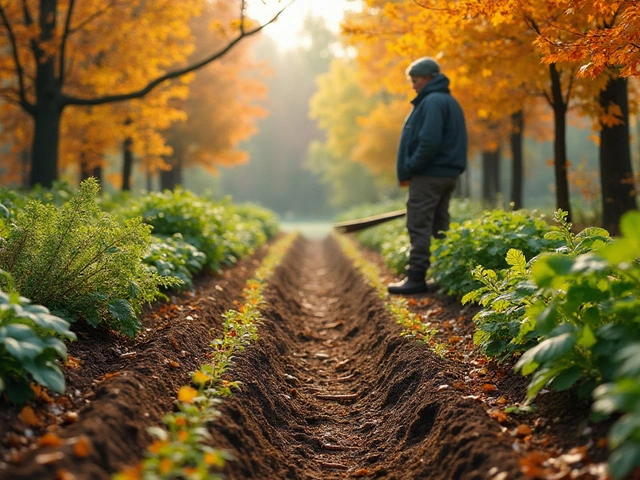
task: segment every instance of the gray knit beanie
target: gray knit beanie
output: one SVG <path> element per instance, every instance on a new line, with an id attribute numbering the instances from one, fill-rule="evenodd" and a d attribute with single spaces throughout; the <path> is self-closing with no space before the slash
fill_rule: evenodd
<path id="1" fill-rule="evenodd" d="M 440 67 L 436 60 L 430 57 L 423 57 L 416 60 L 407 68 L 406 73 L 409 76 L 414 77 L 412 76 L 424 77 L 428 76 L 432 77 L 439 73 L 440 73 Z"/>

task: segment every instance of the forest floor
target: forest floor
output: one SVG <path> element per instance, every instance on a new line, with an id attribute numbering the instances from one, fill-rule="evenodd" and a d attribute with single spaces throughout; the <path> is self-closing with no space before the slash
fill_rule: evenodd
<path id="1" fill-rule="evenodd" d="M 607 425 L 589 422 L 589 405 L 570 392 L 561 394 L 545 392 L 535 400 L 535 412 L 505 413 L 524 402 L 527 383 L 507 365 L 488 361 L 472 346 L 474 308 L 463 308 L 457 300 L 434 292 L 409 298 L 408 305 L 439 331 L 434 340 L 445 346 L 437 356 L 430 346 L 403 335 L 378 296 L 341 251 L 337 241 L 331 237 L 321 240 L 297 239 L 269 281 L 258 340 L 237 357 L 228 379 L 242 382 L 242 387 L 220 405 L 221 416 L 211 426 L 211 445 L 229 451 L 236 460 L 228 461 L 223 474 L 230 479 L 329 479 L 352 478 L 417 479 L 605 479 Z M 140 460 L 152 439 L 146 428 L 161 424 L 162 415 L 171 409 L 179 387 L 189 383 L 190 374 L 206 362 L 209 342 L 221 332 L 222 313 L 237 306 L 243 286 L 263 257 L 263 250 L 216 277 L 202 280 L 193 293 L 176 296 L 170 304 L 157 304 L 143 316 L 144 331 L 136 340 L 124 340 L 105 331 L 89 329 L 79 332 L 79 340 L 69 345 L 70 361 L 66 364 L 67 392 L 61 396 L 40 392 L 26 409 L 0 405 L 0 479 L 82 479 L 101 480 Z M 376 253 L 364 252 L 369 260 L 379 265 L 383 280 L 393 280 Z M 47 442 L 45 433 L 53 433 L 65 442 Z"/>

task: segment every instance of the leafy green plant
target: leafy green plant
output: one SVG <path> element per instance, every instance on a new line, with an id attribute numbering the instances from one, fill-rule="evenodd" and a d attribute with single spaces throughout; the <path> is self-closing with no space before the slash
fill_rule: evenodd
<path id="1" fill-rule="evenodd" d="M 545 303 L 537 302 L 527 311 L 536 321 L 536 329 L 542 340 L 538 345 L 524 353 L 515 367 L 523 373 L 533 375 L 527 391 L 530 399 L 545 385 L 560 391 L 580 383 L 582 393 L 594 392 L 594 411 L 604 414 L 618 413 L 623 414 L 610 431 L 609 442 L 613 452 L 609 461 L 611 471 L 615 478 L 622 478 L 638 464 L 640 448 L 640 391 L 637 387 L 640 376 L 640 351 L 637 347 L 640 342 L 640 212 L 634 211 L 623 215 L 620 227 L 623 236 L 603 245 L 604 241 L 594 241 L 591 245 L 595 252 L 583 253 L 574 257 L 559 253 L 542 256 L 532 267 L 532 275 L 537 285 L 547 293 L 549 301 Z M 603 232 L 593 231 L 596 237 Z"/>
<path id="2" fill-rule="evenodd" d="M 640 343 L 631 343 L 615 354 L 614 359 L 616 366 L 614 373 L 615 381 L 601 385 L 595 389 L 593 411 L 600 416 L 608 416 L 615 413 L 621 414 L 612 426 L 609 433 L 609 446 L 612 451 L 609 460 L 610 472 L 614 479 L 623 479 L 636 468 L 640 467 Z"/>
<path id="3" fill-rule="evenodd" d="M 481 217 L 461 223 L 453 223 L 444 238 L 434 241 L 432 252 L 432 265 L 429 272 L 437 284 L 450 294 L 462 296 L 480 287 L 482 283 L 472 275 L 473 269 L 479 265 L 486 269 L 497 270 L 508 268 L 505 258 L 508 251 L 514 249 L 521 251 L 526 259 L 530 259 L 542 252 L 552 250 L 561 243 L 556 239 L 543 237 L 552 228 L 544 219 L 534 213 L 523 210 L 509 211 L 494 210 L 485 212 Z"/>
<path id="4" fill-rule="evenodd" d="M 120 223 L 111 215 L 101 211 L 96 200 L 100 188 L 95 178 L 84 181 L 78 192 L 60 207 L 33 199 L 16 215 L 6 239 L 0 246 L 0 266 L 12 274 L 18 290 L 34 302 L 46 306 L 54 313 L 70 320 L 83 319 L 94 326 L 106 321 L 112 328 L 131 337 L 141 328 L 137 316 L 143 304 L 161 296 L 160 287 L 168 287 L 178 284 L 180 280 L 170 277 L 161 277 L 150 272 L 141 260 L 150 243 L 150 227 L 137 218 Z"/>
<path id="5" fill-rule="evenodd" d="M 472 272 L 472 276 L 483 286 L 466 294 L 462 299 L 463 305 L 472 302 L 477 303 L 483 307 L 474 317 L 476 328 L 474 335 L 474 343 L 479 346 L 484 354 L 504 360 L 516 353 L 526 350 L 537 343 L 537 338 L 531 318 L 526 314 L 526 310 L 538 297 L 537 288 L 530 279 L 530 266 L 522 252 L 511 248 L 506 254 L 506 261 L 510 268 L 496 271 L 478 266 Z"/>
<path id="6" fill-rule="evenodd" d="M 70 331 L 68 322 L 52 314 L 43 306 L 31 304 L 30 300 L 20 296 L 18 292 L 13 291 L 13 278 L 6 272 L 0 270 L 0 276 L 8 287 L 10 294 L 0 290 L 0 394 L 4 393 L 13 402 L 19 404 L 26 402 L 33 395 L 29 383 L 33 381 L 58 393 L 64 393 L 65 383 L 63 374 L 55 360 L 59 358 L 65 362 L 68 354 L 63 339 L 73 340 L 77 337 Z"/>
<path id="7" fill-rule="evenodd" d="M 216 272 L 224 265 L 231 264 L 266 241 L 267 237 L 276 230 L 277 222 L 275 215 L 262 208 L 253 206 L 237 207 L 228 200 L 216 202 L 183 189 L 171 191 L 149 193 L 143 197 L 133 198 L 116 212 L 127 218 L 142 217 L 143 221 L 153 227 L 154 236 L 170 236 L 179 232 L 184 240 L 206 255 L 206 269 Z"/>
<path id="8" fill-rule="evenodd" d="M 206 255 L 198 250 L 190 244 L 184 241 L 180 232 L 168 237 L 162 237 L 152 236 L 152 241 L 142 260 L 149 268 L 151 272 L 155 273 L 161 277 L 177 277 L 182 283 L 177 287 L 181 289 L 191 289 L 192 285 L 193 276 L 202 271 L 206 262 Z"/>
<path id="9" fill-rule="evenodd" d="M 535 322 L 526 310 L 537 302 L 546 304 L 549 294 L 536 286 L 531 277 L 531 266 L 539 257 L 535 256 L 528 263 L 522 251 L 511 249 L 507 252 L 505 259 L 510 268 L 496 271 L 479 266 L 472 271 L 473 278 L 481 283 L 481 287 L 470 292 L 463 297 L 462 303 L 477 302 L 484 308 L 473 318 L 477 329 L 474 335 L 474 341 L 486 355 L 505 359 L 517 352 L 525 351 L 538 343 L 539 335 L 535 330 Z M 556 227 L 545 233 L 545 239 L 555 242 L 555 251 L 572 258 L 597 248 L 611 241 L 608 232 L 602 228 L 588 227 L 576 235 L 571 231 L 572 225 L 566 221 L 567 213 L 559 209 L 553 214 Z"/>

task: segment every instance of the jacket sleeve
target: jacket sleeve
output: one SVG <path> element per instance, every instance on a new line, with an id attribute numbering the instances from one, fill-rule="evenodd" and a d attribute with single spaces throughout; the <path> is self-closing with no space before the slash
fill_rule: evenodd
<path id="1" fill-rule="evenodd" d="M 419 142 L 415 150 L 407 162 L 407 168 L 412 172 L 422 171 L 437 155 L 440 151 L 443 138 L 444 120 L 445 113 L 441 102 L 432 96 L 425 99 L 422 111 L 423 119 L 419 133 Z"/>

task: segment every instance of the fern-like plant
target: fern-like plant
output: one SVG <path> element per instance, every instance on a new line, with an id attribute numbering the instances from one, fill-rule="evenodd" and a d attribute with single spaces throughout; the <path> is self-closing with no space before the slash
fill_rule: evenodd
<path id="1" fill-rule="evenodd" d="M 161 296 L 160 287 L 167 287 L 180 283 L 176 278 L 160 277 L 147 269 L 141 260 L 150 243 L 151 227 L 142 223 L 139 217 L 119 223 L 112 215 L 102 212 L 97 202 L 100 187 L 95 179 L 88 179 L 81 184 L 79 191 L 60 207 L 37 200 L 30 201 L 25 208 L 16 215 L 6 238 L 0 246 L 0 267 L 11 273 L 15 281 L 16 289 L 34 302 L 45 306 L 58 315 L 71 320 L 83 319 L 94 326 L 106 321 L 115 330 L 133 337 L 141 327 L 137 316 L 143 304 Z"/>

